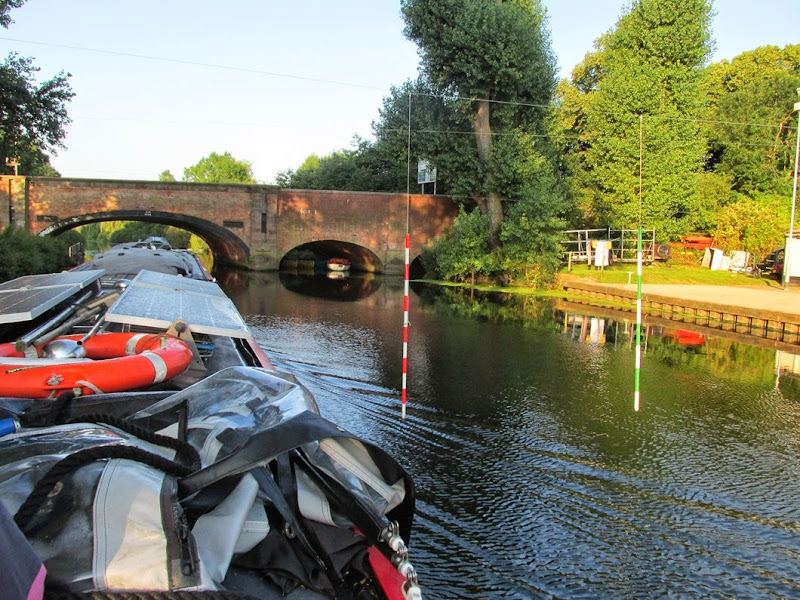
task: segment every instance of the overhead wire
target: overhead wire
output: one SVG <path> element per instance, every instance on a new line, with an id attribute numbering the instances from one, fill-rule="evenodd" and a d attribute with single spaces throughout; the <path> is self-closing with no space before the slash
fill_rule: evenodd
<path id="1" fill-rule="evenodd" d="M 94 53 L 190 66 L 223 70 L 248 74 L 290 79 L 317 83 L 385 92 L 392 92 L 392 88 L 307 76 L 243 67 L 135 53 L 64 44 L 60 44 L 0 36 L 0 40 L 12 42 Z M 529 108 L 553 109 L 557 107 L 554 103 L 542 103 L 495 99 L 476 96 L 463 97 L 458 95 L 429 92 L 408 91 L 410 95 L 432 97 L 461 102 L 488 102 L 493 104 Z M 691 117 L 672 116 L 653 113 L 643 115 L 649 119 L 671 120 L 718 125 L 749 126 L 769 128 L 781 126 L 774 123 L 742 122 Z M 605 111 L 594 107 L 580 112 L 597 114 L 618 115 L 638 119 L 639 114 L 628 111 Z M 104 118 L 108 120 L 137 120 L 134 118 Z M 104 117 L 81 117 L 85 118 L 102 119 Z M 792 131 L 791 127 L 785 126 L 786 131 Z M 188 121 L 192 123 L 200 121 Z M 229 124 L 223 122 L 217 124 Z"/>
<path id="2" fill-rule="evenodd" d="M 0 36 L 2 41 L 26 44 L 168 63 L 186 66 L 216 69 L 247 74 L 280 78 L 390 93 L 398 88 L 389 88 L 308 76 L 221 64 L 74 45 L 45 42 Z M 790 137 L 794 131 L 790 124 L 780 123 L 745 122 L 653 113 L 643 115 L 645 119 L 696 123 L 700 125 L 767 128 L 785 132 Z M 547 104 L 532 102 L 490 99 L 476 96 L 464 97 L 453 94 L 414 91 L 410 89 L 406 92 L 411 96 L 438 98 L 453 102 L 487 102 L 499 105 L 552 110 L 558 109 L 558 101 Z M 170 124 L 197 124 L 221 126 L 274 127 L 274 124 L 243 121 L 175 120 L 143 119 L 139 117 L 78 116 L 72 116 L 72 120 L 91 120 L 141 122 L 146 121 Z M 438 134 L 474 136 L 474 131 L 427 128 L 414 129 L 410 126 L 406 129 L 387 128 L 382 131 L 423 135 Z M 526 137 L 549 139 L 553 141 L 589 141 L 585 135 L 562 133 L 554 135 L 523 132 Z M 630 118 L 632 124 L 639 118 L 638 114 L 622 111 L 606 111 L 593 107 L 571 112 L 587 114 L 598 114 Z M 644 141 L 649 144 L 656 143 L 674 146 L 696 143 L 696 139 L 660 138 L 647 136 Z M 761 144 L 753 142 L 732 142 L 726 145 L 734 147 L 774 147 L 775 139 Z M 496 138 L 521 135 L 515 131 L 493 132 L 489 134 Z"/>

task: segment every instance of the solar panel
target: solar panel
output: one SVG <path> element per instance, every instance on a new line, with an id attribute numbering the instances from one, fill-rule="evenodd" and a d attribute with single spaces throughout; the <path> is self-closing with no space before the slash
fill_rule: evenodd
<path id="1" fill-rule="evenodd" d="M 103 270 L 88 270 L 25 276 L 0 284 L 0 323 L 12 323 L 32 320 L 62 302 L 78 294 L 98 280 L 104 272 Z"/>
<path id="2" fill-rule="evenodd" d="M 140 272 L 105 315 L 105 320 L 111 322 L 165 329 L 180 318 L 188 323 L 192 332 L 243 338 L 249 335 L 249 329 L 233 303 L 214 282 L 198 280 L 144 270 Z"/>

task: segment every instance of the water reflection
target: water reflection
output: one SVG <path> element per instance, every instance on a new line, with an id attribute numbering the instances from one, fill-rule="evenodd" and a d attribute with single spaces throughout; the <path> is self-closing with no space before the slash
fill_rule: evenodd
<path id="1" fill-rule="evenodd" d="M 373 294 L 381 287 L 383 279 L 372 273 L 352 273 L 331 271 L 314 274 L 306 274 L 286 272 L 281 272 L 279 276 L 281 284 L 290 291 L 307 296 L 343 301 L 353 301 L 365 298 Z"/>
<path id="2" fill-rule="evenodd" d="M 800 395 L 797 352 L 760 347 L 669 323 L 648 322 L 643 330 L 642 411 L 632 411 L 634 325 L 625 316 L 572 306 L 553 300 L 414 285 L 410 311 L 408 420 L 399 421 L 403 281 L 384 277 L 378 290 L 365 298 L 348 302 L 290 292 L 276 277 L 258 275 L 233 297 L 266 350 L 280 368 L 294 373 L 315 394 L 324 415 L 385 448 L 405 465 L 416 480 L 418 496 L 417 530 L 410 546 L 428 598 L 800 597 L 800 509 L 794 499 L 800 495 Z"/>

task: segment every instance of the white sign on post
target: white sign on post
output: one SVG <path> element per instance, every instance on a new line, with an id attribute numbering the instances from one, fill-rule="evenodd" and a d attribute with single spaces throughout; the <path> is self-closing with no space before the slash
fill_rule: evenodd
<path id="1" fill-rule="evenodd" d="M 420 159 L 418 162 L 418 184 L 432 183 L 436 182 L 437 169 L 430 166 L 427 160 Z"/>
<path id="2" fill-rule="evenodd" d="M 785 268 L 788 267 L 788 275 L 793 278 L 800 277 L 800 238 L 789 238 L 787 235 L 784 257 L 784 264 Z"/>

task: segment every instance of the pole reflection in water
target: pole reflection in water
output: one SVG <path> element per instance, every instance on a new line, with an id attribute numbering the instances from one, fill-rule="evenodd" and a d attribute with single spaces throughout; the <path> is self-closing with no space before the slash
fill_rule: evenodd
<path id="1" fill-rule="evenodd" d="M 619 316 L 563 311 L 551 300 L 415 287 L 410 304 L 408 419 L 400 421 L 402 278 L 373 278 L 370 293 L 345 301 L 321 297 L 317 281 L 311 296 L 274 275 L 252 275 L 227 289 L 278 367 L 294 374 L 315 394 L 324 415 L 385 448 L 409 469 L 417 484 L 418 514 L 411 548 L 427 598 L 718 597 L 791 597 L 800 595 L 800 477 L 800 371 L 792 353 L 747 345 L 703 333 L 656 325 L 643 326 L 642 409 L 635 414 L 630 406 L 634 360 L 632 323 Z"/>

